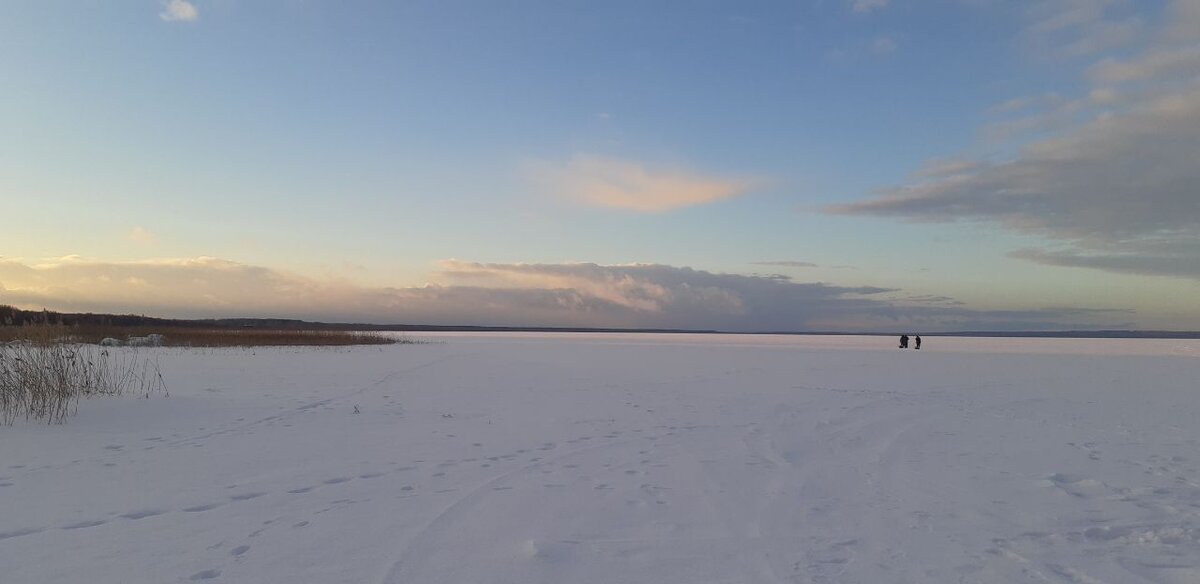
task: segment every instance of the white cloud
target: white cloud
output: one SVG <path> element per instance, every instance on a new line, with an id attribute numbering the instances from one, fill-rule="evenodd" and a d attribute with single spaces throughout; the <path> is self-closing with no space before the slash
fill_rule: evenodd
<path id="1" fill-rule="evenodd" d="M 587 205 L 650 213 L 667 211 L 715 202 L 744 194 L 759 182 L 754 180 L 705 176 L 694 172 L 675 169 L 648 169 L 640 163 L 596 156 L 577 155 L 565 164 L 539 162 L 530 166 L 530 176 L 540 187 L 553 194 Z"/>
<path id="2" fill-rule="evenodd" d="M 134 242 L 144 244 L 149 244 L 154 242 L 157 240 L 157 236 L 151 231 L 140 226 L 135 226 L 126 233 L 126 238 Z"/>
<path id="3" fill-rule="evenodd" d="M 67 311 L 138 313 L 186 317 L 288 317 L 330 321 L 456 325 L 537 326 L 620 328 L 706 329 L 737 331 L 804 330 L 888 330 L 909 325 L 923 330 L 1065 328 L 1118 325 L 1112 312 L 1077 310 L 973 310 L 952 304 L 886 298 L 893 289 L 794 282 L 786 277 L 725 274 L 657 264 L 602 265 L 586 263 L 558 264 L 490 264 L 451 260 L 442 262 L 433 277 L 436 283 L 418 287 L 367 288 L 343 280 L 319 279 L 209 257 L 133 262 L 107 262 L 75 258 L 33 265 L 17 260 L 0 260 L 0 303 Z"/>
<path id="4" fill-rule="evenodd" d="M 197 20 L 199 15 L 197 9 L 194 4 L 186 0 L 170 0 L 165 3 L 162 11 L 159 15 L 162 20 L 170 22 L 180 21 L 183 22 L 188 22 Z"/>

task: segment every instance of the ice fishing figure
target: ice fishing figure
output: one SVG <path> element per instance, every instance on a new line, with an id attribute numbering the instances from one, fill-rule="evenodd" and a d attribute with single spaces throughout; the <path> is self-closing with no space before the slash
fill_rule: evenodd
<path id="1" fill-rule="evenodd" d="M 918 350 L 921 348 L 921 338 L 918 334 L 915 337 L 915 349 Z"/>
<path id="2" fill-rule="evenodd" d="M 900 337 L 899 344 L 899 348 L 908 348 L 909 338 L 907 334 L 905 334 Z"/>

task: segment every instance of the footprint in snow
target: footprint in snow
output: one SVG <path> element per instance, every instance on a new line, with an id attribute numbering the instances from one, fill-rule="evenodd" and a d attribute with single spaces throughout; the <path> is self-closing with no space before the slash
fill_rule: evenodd
<path id="1" fill-rule="evenodd" d="M 108 522 L 104 520 L 96 520 L 94 521 L 87 521 L 64 526 L 60 529 L 67 530 L 71 530 L 80 529 L 98 526 Z"/>
<path id="2" fill-rule="evenodd" d="M 43 529 L 31 528 L 25 528 L 7 532 L 0 532 L 0 540 L 18 537 L 40 533 Z"/>
<path id="3" fill-rule="evenodd" d="M 231 496 L 230 499 L 234 501 L 241 501 L 253 499 L 262 496 L 266 494 L 265 492 L 256 492 L 252 493 L 247 493 Z"/>
<path id="4" fill-rule="evenodd" d="M 213 503 L 215 504 L 207 504 L 189 507 L 183 509 L 182 511 L 190 513 L 201 512 L 210 510 L 215 508 L 220 505 Z"/>
<path id="5" fill-rule="evenodd" d="M 138 520 L 163 514 L 166 510 L 154 509 L 143 510 L 135 511 L 120 515 L 123 518 L 133 520 Z"/>

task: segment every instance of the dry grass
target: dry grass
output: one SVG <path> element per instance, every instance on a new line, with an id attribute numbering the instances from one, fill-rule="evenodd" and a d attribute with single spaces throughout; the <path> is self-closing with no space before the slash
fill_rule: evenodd
<path id="1" fill-rule="evenodd" d="M 81 398 L 134 392 L 147 395 L 167 390 L 153 350 L 140 350 L 136 347 L 106 347 L 97 345 L 104 339 L 111 338 L 124 342 L 131 338 L 162 333 L 164 346 L 199 347 L 336 346 L 410 343 L 414 341 L 378 333 L 344 331 L 176 328 L 123 327 L 90 325 L 72 326 L 44 325 L 0 326 L 0 424 L 12 424 L 18 417 L 55 423 L 74 413 Z"/>
<path id="2" fill-rule="evenodd" d="M 66 416 L 75 413 L 80 398 L 135 392 L 146 395 L 167 390 L 156 359 L 141 356 L 136 348 L 116 349 L 61 341 L 48 335 L 52 332 L 40 326 L 37 330 L 26 330 L 27 338 L 0 345 L 0 424 L 12 424 L 17 417 L 59 424 Z"/>
<path id="3" fill-rule="evenodd" d="M 88 325 L 74 326 L 49 325 L 0 327 L 0 342 L 19 340 L 32 340 L 36 343 L 53 342 L 68 342 L 96 344 L 106 338 L 114 338 L 124 342 L 131 337 L 142 337 L 152 334 L 161 334 L 165 336 L 163 346 L 200 347 L 316 346 L 330 346 L 408 344 L 414 341 L 372 332 L 304 330 L 174 328 L 128 327 Z"/>

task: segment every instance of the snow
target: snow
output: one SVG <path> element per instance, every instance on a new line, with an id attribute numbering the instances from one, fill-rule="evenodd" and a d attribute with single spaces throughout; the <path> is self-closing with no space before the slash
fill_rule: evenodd
<path id="1" fill-rule="evenodd" d="M 141 349 L 158 355 L 171 395 L 87 400 L 64 426 L 21 423 L 0 430 L 0 582 L 9 583 L 314 582 L 394 583 L 999 582 L 1200 583 L 1200 399 L 1200 342 L 1166 340 L 925 338 L 922 350 L 898 350 L 894 338 L 701 335 L 443 333 L 420 335 L 431 344 L 325 349 Z"/>

